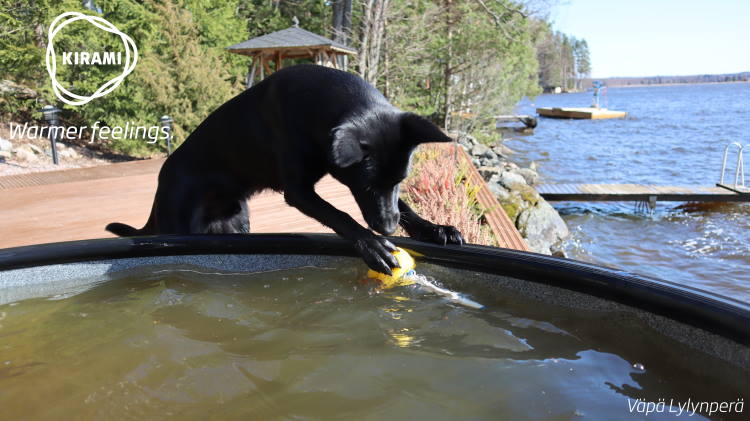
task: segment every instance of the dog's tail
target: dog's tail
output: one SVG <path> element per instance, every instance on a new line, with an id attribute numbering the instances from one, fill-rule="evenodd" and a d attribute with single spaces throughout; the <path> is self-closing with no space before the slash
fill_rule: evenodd
<path id="1" fill-rule="evenodd" d="M 118 236 L 127 237 L 153 234 L 153 227 L 154 213 L 152 208 L 152 212 L 146 224 L 141 229 L 137 229 L 129 225 L 117 222 L 110 223 L 104 228 L 108 231 Z"/>
<path id="2" fill-rule="evenodd" d="M 128 237 L 133 236 L 142 235 L 141 230 L 135 228 L 126 224 L 114 222 L 107 225 L 105 229 L 110 232 L 116 235 L 123 237 Z"/>

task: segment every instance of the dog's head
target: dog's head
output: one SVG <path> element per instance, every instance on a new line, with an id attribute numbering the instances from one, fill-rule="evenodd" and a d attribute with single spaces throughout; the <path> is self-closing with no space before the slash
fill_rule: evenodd
<path id="1" fill-rule="evenodd" d="M 447 142 L 452 141 L 439 128 L 424 118 L 412 113 L 390 110 L 352 118 L 332 131 L 331 154 L 332 169 L 330 174 L 349 187 L 367 223 L 373 230 L 386 235 L 392 234 L 397 228 L 400 215 L 398 208 L 399 184 L 407 175 L 412 152 L 418 144 L 428 142 Z"/>

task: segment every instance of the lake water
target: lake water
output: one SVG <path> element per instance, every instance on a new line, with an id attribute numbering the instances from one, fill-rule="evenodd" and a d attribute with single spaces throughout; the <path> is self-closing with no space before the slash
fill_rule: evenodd
<path id="1" fill-rule="evenodd" d="M 616 120 L 571 120 L 541 119 L 533 135 L 507 141 L 506 145 L 519 152 L 515 160 L 526 164 L 536 160 L 544 183 L 625 183 L 675 185 L 713 185 L 719 180 L 723 148 L 732 141 L 750 145 L 750 83 L 610 88 L 601 104 L 610 109 L 628 111 L 628 118 Z M 635 203 L 555 203 L 573 233 L 565 248 L 568 257 L 680 282 L 750 302 L 750 204 L 687 205 L 671 202 L 659 202 L 653 215 L 635 211 Z M 519 113 L 534 114 L 534 107 L 585 107 L 591 104 L 591 92 L 541 96 L 532 103 L 527 101 L 519 105 Z M 730 159 L 732 172 L 727 171 L 728 178 L 733 180 L 734 156 L 733 152 Z"/>

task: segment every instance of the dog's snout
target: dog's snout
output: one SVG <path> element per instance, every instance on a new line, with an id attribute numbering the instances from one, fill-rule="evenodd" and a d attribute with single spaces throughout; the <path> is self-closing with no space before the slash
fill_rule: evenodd
<path id="1" fill-rule="evenodd" d="M 384 222 L 382 226 L 378 231 L 384 235 L 390 235 L 394 233 L 397 229 L 400 216 L 400 213 L 392 214 L 384 218 Z"/>

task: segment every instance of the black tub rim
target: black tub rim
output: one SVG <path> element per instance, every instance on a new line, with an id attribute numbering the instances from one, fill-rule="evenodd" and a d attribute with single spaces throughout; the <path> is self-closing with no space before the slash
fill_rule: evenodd
<path id="1" fill-rule="evenodd" d="M 389 237 L 395 244 L 416 253 L 418 259 L 443 266 L 501 275 L 575 291 L 636 308 L 702 329 L 750 347 L 750 304 L 714 293 L 664 280 L 574 260 L 509 249 L 473 245 L 455 246 L 443 246 L 425 243 L 401 237 Z M 72 241 L 0 249 L 0 271 L 56 264 L 113 259 L 178 255 L 221 254 L 252 254 L 358 256 L 351 243 L 333 234 L 230 234 L 226 235 L 164 235 Z"/>

